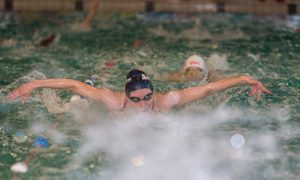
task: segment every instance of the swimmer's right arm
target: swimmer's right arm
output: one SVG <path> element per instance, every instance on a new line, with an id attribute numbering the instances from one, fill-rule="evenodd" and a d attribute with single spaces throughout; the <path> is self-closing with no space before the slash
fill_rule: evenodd
<path id="1" fill-rule="evenodd" d="M 119 103 L 120 99 L 120 97 L 119 93 L 114 92 L 111 90 L 103 88 L 95 88 L 79 81 L 70 79 L 48 79 L 46 80 L 35 80 L 25 84 L 19 87 L 8 94 L 7 97 L 8 100 L 13 100 L 19 97 L 20 97 L 25 101 L 27 100 L 34 89 L 42 88 L 46 88 L 61 89 L 69 90 L 78 94 L 103 103 L 109 107 L 114 106 Z"/>
<path id="2" fill-rule="evenodd" d="M 69 90 L 77 93 L 81 95 L 83 95 L 81 91 L 80 93 L 80 82 L 75 80 L 67 79 L 48 79 L 46 80 L 34 80 L 25 84 L 24 84 L 16 89 L 9 93 L 7 97 L 8 100 L 13 100 L 19 97 L 21 97 L 24 99 L 22 100 L 27 100 L 33 90 L 40 88 L 45 88 L 64 89 Z"/>

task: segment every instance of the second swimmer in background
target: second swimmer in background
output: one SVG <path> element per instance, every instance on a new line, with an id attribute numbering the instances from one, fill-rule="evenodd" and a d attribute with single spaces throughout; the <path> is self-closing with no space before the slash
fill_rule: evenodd
<path id="1" fill-rule="evenodd" d="M 183 67 L 180 71 L 174 72 L 166 76 L 162 79 L 169 81 L 178 82 L 185 82 L 189 81 L 200 82 L 206 81 L 207 82 L 214 82 L 221 79 L 225 78 L 221 69 L 221 68 L 212 67 L 208 67 L 203 58 L 197 55 L 191 55 L 185 62 Z"/>

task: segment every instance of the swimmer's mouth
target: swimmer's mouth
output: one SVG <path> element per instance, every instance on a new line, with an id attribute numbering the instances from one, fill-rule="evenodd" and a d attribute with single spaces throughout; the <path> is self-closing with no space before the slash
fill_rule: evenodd
<path id="1" fill-rule="evenodd" d="M 147 112 L 151 111 L 152 108 L 150 107 L 146 107 L 142 108 L 136 108 L 135 110 L 138 112 Z"/>

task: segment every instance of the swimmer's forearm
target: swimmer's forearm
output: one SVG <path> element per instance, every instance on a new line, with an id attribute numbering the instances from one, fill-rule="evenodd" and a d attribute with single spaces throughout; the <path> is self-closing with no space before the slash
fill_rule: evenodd
<path id="1" fill-rule="evenodd" d="M 49 79 L 45 80 L 35 80 L 30 82 L 30 84 L 34 89 L 41 88 L 50 88 L 61 89 L 65 89 L 73 91 L 80 86 L 81 82 L 79 81 L 68 79 Z"/>
<path id="2" fill-rule="evenodd" d="M 63 89 L 68 90 L 80 95 L 93 99 L 98 100 L 100 95 L 100 100 L 101 98 L 101 96 L 105 96 L 107 91 L 109 91 L 109 90 L 101 88 L 95 88 L 84 83 L 76 80 L 68 79 L 48 79 L 46 80 L 36 80 L 31 82 L 31 85 L 33 89 L 40 88 L 44 88 Z"/>
<path id="3" fill-rule="evenodd" d="M 215 93 L 229 88 L 238 85 L 248 82 L 246 81 L 249 76 L 239 76 L 237 77 L 232 77 L 223 79 L 209 84 L 205 86 L 207 93 L 207 95 L 210 95 Z"/>
<path id="4" fill-rule="evenodd" d="M 17 99 L 15 98 L 22 97 L 26 100 L 29 97 L 33 90 L 40 88 L 45 88 L 64 89 L 69 90 L 84 96 L 93 95 L 91 94 L 96 94 L 95 91 L 91 93 L 88 93 L 89 87 L 85 84 L 79 81 L 67 79 L 48 79 L 46 80 L 35 80 L 25 84 L 17 88 L 11 92 L 7 95 L 7 99 L 10 100 Z"/>
<path id="5" fill-rule="evenodd" d="M 33 89 L 40 88 L 44 88 L 63 89 L 68 90 L 80 95 L 90 98 L 95 99 L 95 97 L 97 97 L 99 91 L 104 91 L 100 89 L 97 89 L 79 81 L 70 79 L 48 79 L 46 80 L 35 80 L 31 82 L 31 85 Z"/>
<path id="6" fill-rule="evenodd" d="M 13 100 L 19 97 L 23 97 L 22 98 L 25 102 L 29 97 L 33 90 L 40 88 L 64 89 L 71 91 L 80 95 L 83 96 L 87 97 L 96 101 L 104 103 L 109 109 L 114 109 L 112 108 L 122 106 L 124 99 L 124 93 L 120 93 L 114 92 L 112 90 L 104 88 L 95 88 L 79 81 L 70 79 L 49 79 L 45 80 L 35 80 L 25 84 L 19 87 L 8 94 L 6 98 L 9 100 Z"/>
<path id="7" fill-rule="evenodd" d="M 211 83 L 208 84 L 204 86 L 201 86 L 189 88 L 177 91 L 175 91 L 179 96 L 178 101 L 176 101 L 172 104 L 176 105 L 180 105 L 188 103 L 195 100 L 202 99 L 208 96 L 218 92 L 245 82 L 245 76 L 239 76 L 237 77 L 233 77 L 224 79 Z"/>
<path id="8" fill-rule="evenodd" d="M 68 79 L 49 79 L 45 80 L 40 80 L 32 81 L 32 84 L 33 88 L 46 88 L 65 89 L 71 91 L 80 95 L 83 96 L 87 97 L 96 101 L 99 101 L 110 107 L 110 104 L 112 104 L 117 101 L 118 101 L 119 93 L 116 93 L 109 89 L 105 88 L 95 88 L 91 86 L 76 80 Z"/>
<path id="9" fill-rule="evenodd" d="M 244 84 L 251 85 L 252 87 L 250 92 L 249 95 L 250 96 L 256 95 L 256 100 L 259 101 L 262 94 L 263 93 L 271 94 L 272 92 L 268 89 L 259 81 L 255 79 L 250 76 L 240 76 L 238 77 L 228 78 L 218 81 L 214 83 L 208 84 L 206 88 L 208 89 L 207 92 L 208 95 L 210 95 L 217 92 L 240 84 Z"/>

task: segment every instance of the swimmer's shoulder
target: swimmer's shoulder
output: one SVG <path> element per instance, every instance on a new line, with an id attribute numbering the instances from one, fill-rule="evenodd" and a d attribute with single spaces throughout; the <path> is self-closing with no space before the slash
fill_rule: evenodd
<path id="1" fill-rule="evenodd" d="M 117 111 L 122 110 L 125 102 L 125 92 L 118 92 L 109 90 L 110 92 L 106 94 L 103 94 L 97 98 L 96 97 L 96 101 L 100 102 L 105 104 L 109 111 Z"/>
<path id="2" fill-rule="evenodd" d="M 172 107 L 178 103 L 179 97 L 176 91 L 167 91 L 169 92 L 161 93 L 155 93 L 154 96 L 154 109 L 157 111 L 164 112 L 168 112 Z"/>

